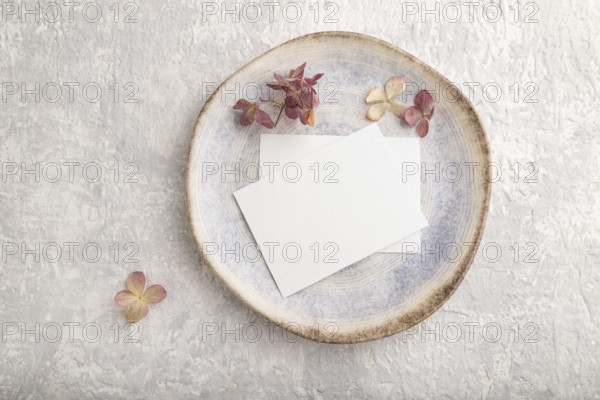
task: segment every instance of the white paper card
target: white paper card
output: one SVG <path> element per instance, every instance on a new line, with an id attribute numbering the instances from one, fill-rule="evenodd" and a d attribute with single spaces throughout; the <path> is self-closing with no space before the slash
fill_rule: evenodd
<path id="1" fill-rule="evenodd" d="M 387 143 L 376 124 L 372 124 L 360 130 L 279 169 L 234 193 L 237 201 L 282 295 L 286 297 L 396 242 L 399 236 L 404 237 L 425 227 L 427 223 L 409 187 L 397 179 L 399 170 L 387 147 Z"/>
<path id="2" fill-rule="evenodd" d="M 262 134 L 260 141 L 260 163 L 264 165 L 284 165 L 290 162 L 295 161 L 334 142 L 343 138 L 342 136 L 322 135 L 296 135 Z M 387 145 L 398 165 L 401 173 L 397 176 L 398 180 L 408 183 L 412 193 L 419 204 L 421 199 L 420 176 L 417 172 L 420 167 L 420 138 L 407 138 L 385 137 Z M 380 251 L 389 253 L 420 252 L 421 242 L 421 232 L 419 231 L 404 238 L 398 236 L 399 241 Z"/>

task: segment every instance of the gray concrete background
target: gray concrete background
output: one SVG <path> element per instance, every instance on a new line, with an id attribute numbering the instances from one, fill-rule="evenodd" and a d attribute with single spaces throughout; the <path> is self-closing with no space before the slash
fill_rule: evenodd
<path id="1" fill-rule="evenodd" d="M 235 3 L 151 0 L 139 2 L 63 4 L 42 2 L 37 22 L 34 2 L 2 4 L 0 31 L 0 70 L 2 97 L 0 108 L 0 232 L 2 263 L 0 267 L 0 399 L 177 398 L 483 398 L 571 399 L 600 397 L 598 263 L 600 138 L 598 134 L 599 6 L 594 0 L 501 2 L 502 16 L 489 3 L 384 1 L 352 2 L 346 0 L 257 3 L 261 10 L 239 3 L 239 18 L 222 10 L 235 10 Z M 201 262 L 190 233 L 185 202 L 185 169 L 192 128 L 205 99 L 207 85 L 216 84 L 261 53 L 292 37 L 321 30 L 346 30 L 366 33 L 391 42 L 433 66 L 468 93 L 485 123 L 500 176 L 495 184 L 484 244 L 462 286 L 444 307 L 412 332 L 358 345 L 324 345 L 300 339 L 271 327 L 220 285 Z M 131 270 L 145 270 L 150 282 L 165 285 L 169 297 L 156 307 L 129 338 L 123 315 L 111 300 Z M 259 325 L 261 336 L 253 342 Z"/>

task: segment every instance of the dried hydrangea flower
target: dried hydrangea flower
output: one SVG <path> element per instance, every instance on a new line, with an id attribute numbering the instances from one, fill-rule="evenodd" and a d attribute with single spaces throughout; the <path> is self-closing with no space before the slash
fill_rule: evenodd
<path id="1" fill-rule="evenodd" d="M 405 88 L 405 82 L 400 76 L 394 76 L 385 83 L 385 91 L 378 87 L 376 87 L 370 90 L 366 98 L 366 104 L 372 104 L 367 111 L 367 118 L 373 121 L 378 121 L 385 113 L 389 108 L 393 114 L 400 118 L 404 117 L 405 106 L 394 102 L 393 99 L 402 93 Z"/>
<path id="2" fill-rule="evenodd" d="M 166 298 L 166 290 L 160 285 L 156 284 L 151 286 L 146 289 L 146 279 L 143 272 L 137 271 L 130 274 L 126 282 L 127 290 L 123 290 L 117 293 L 114 299 L 117 305 L 127 307 L 126 320 L 131 323 L 137 323 L 148 314 L 148 304 L 157 304 Z"/>
<path id="3" fill-rule="evenodd" d="M 285 91 L 285 96 L 283 102 L 279 104 L 280 110 L 277 120 L 273 122 L 270 116 L 261 110 L 258 102 L 252 103 L 242 98 L 235 104 L 234 109 L 244 110 L 239 120 L 242 125 L 249 125 L 256 122 L 270 129 L 275 127 L 284 110 L 287 117 L 291 119 L 299 119 L 302 124 L 314 126 L 314 108 L 320 103 L 316 91 L 313 87 L 323 75 L 322 73 L 317 74 L 310 78 L 304 77 L 304 71 L 306 66 L 306 62 L 296 68 L 291 70 L 286 77 L 274 72 L 275 82 L 267 83 L 267 86 L 277 91 Z"/>
<path id="4" fill-rule="evenodd" d="M 323 73 L 316 74 L 311 78 L 305 78 L 304 73 L 306 62 L 298 67 L 290 71 L 286 78 L 276 73 L 274 75 L 276 81 L 266 85 L 275 90 L 285 92 L 284 105 L 283 105 L 286 116 L 291 119 L 299 118 L 302 124 L 307 125 L 314 126 L 314 108 L 318 106 L 319 102 L 316 90 L 313 87 L 323 75 Z"/>
<path id="5" fill-rule="evenodd" d="M 406 109 L 405 114 L 405 119 L 408 124 L 412 126 L 416 126 L 417 135 L 422 138 L 428 134 L 429 126 L 429 122 L 433 115 L 435 106 L 432 95 L 426 90 L 422 90 L 414 97 L 414 105 Z"/>
<path id="6" fill-rule="evenodd" d="M 259 108 L 259 102 L 250 102 L 244 99 L 239 99 L 236 103 L 233 108 L 243 110 L 243 112 L 240 117 L 240 124 L 245 126 L 250 125 L 255 121 L 260 124 L 269 129 L 272 129 L 275 125 L 270 116 Z"/>

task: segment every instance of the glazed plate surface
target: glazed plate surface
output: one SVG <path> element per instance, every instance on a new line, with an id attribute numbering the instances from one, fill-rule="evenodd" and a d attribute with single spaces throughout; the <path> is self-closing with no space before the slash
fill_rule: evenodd
<path id="1" fill-rule="evenodd" d="M 409 54 L 383 41 L 360 34 L 341 32 L 322 32 L 293 39 L 265 53 L 236 72 L 219 87 L 205 105 L 198 119 L 191 145 L 188 166 L 188 205 L 191 224 L 198 247 L 205 261 L 225 285 L 250 307 L 265 317 L 303 337 L 323 342 L 349 343 L 378 339 L 401 331 L 427 318 L 449 298 L 464 278 L 471 264 L 484 228 L 490 197 L 490 150 L 484 129 L 472 105 L 445 77 Z M 377 253 L 290 297 L 282 297 L 264 261 L 256 255 L 253 237 L 231 193 L 255 181 L 261 133 L 347 135 L 367 125 L 365 97 L 371 87 L 382 86 L 393 75 L 403 75 L 407 83 L 406 94 L 400 101 L 410 106 L 419 86 L 436 93 L 436 108 L 428 136 L 421 140 L 421 164 L 416 171 L 421 177 L 422 209 L 430 224 L 422 233 L 423 252 L 419 254 L 399 254 Z M 256 124 L 245 128 L 238 124 L 239 113 L 231 109 L 240 96 L 253 100 L 256 96 L 268 97 L 272 94 L 263 89 L 263 83 L 273 81 L 273 72 L 284 73 L 307 61 L 306 75 L 325 72 L 318 89 L 321 103 L 317 109 L 314 129 L 283 117 L 273 131 Z M 385 136 L 414 137 L 415 131 L 388 112 L 378 123 Z"/>

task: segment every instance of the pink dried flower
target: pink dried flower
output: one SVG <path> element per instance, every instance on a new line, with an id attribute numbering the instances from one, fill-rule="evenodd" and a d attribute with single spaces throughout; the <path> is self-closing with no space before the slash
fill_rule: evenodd
<path id="1" fill-rule="evenodd" d="M 274 128 L 274 123 L 269 115 L 265 112 L 260 109 L 258 102 L 250 102 L 244 99 L 239 99 L 235 105 L 234 104 L 234 109 L 239 109 L 244 111 L 240 117 L 240 124 L 245 126 L 250 125 L 255 121 L 267 128 L 270 129 Z"/>
<path id="2" fill-rule="evenodd" d="M 167 294 L 163 286 L 156 284 L 151 286 L 146 289 L 146 278 L 143 272 L 138 271 L 130 273 L 126 283 L 128 289 L 118 292 L 114 299 L 116 303 L 121 306 L 127 307 L 126 320 L 132 324 L 138 322 L 148 314 L 148 304 L 156 304 L 165 299 Z"/>
<path id="3" fill-rule="evenodd" d="M 285 95 L 283 102 L 279 104 L 280 110 L 277 120 L 273 122 L 270 116 L 261 110 L 258 102 L 252 103 L 244 99 L 239 100 L 233 108 L 243 110 L 240 120 L 241 125 L 249 125 L 256 121 L 262 125 L 270 129 L 276 125 L 283 111 L 289 119 L 299 119 L 303 125 L 307 125 L 314 126 L 314 109 L 320 103 L 314 86 L 324 73 L 317 74 L 312 77 L 308 78 L 304 76 L 304 71 L 306 66 L 306 62 L 296 68 L 291 70 L 286 77 L 274 72 L 275 82 L 267 83 L 267 86 L 277 91 L 283 91 Z"/>
<path id="4" fill-rule="evenodd" d="M 422 90 L 414 97 L 414 105 L 406 109 L 404 117 L 407 123 L 412 126 L 416 126 L 417 135 L 422 138 L 428 134 L 429 126 L 429 122 L 433 115 L 435 107 L 433 98 L 427 90 Z"/>
<path id="5" fill-rule="evenodd" d="M 280 90 L 285 92 L 284 109 L 286 116 L 291 119 L 299 118 L 302 124 L 307 125 L 314 126 L 314 108 L 318 106 L 319 100 L 316 91 L 313 87 L 323 75 L 323 73 L 317 74 L 310 78 L 305 78 L 304 73 L 306 62 L 300 66 L 290 71 L 286 78 L 276 73 L 274 75 L 276 81 L 266 85 L 275 90 Z"/>

